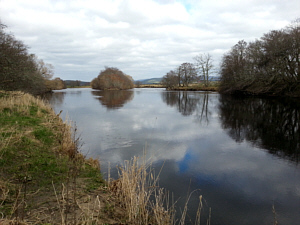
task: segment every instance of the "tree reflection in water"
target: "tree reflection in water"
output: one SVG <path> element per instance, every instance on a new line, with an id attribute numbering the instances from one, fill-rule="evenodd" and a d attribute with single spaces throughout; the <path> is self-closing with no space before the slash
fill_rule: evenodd
<path id="1" fill-rule="evenodd" d="M 197 92 L 175 91 L 176 92 L 169 91 L 165 91 L 167 92 L 162 92 L 162 98 L 163 102 L 172 107 L 176 107 L 179 112 L 184 116 L 189 116 L 195 113 L 198 122 L 203 122 L 204 120 L 207 125 L 209 122 L 209 115 L 210 117 L 211 113 L 209 110 L 208 104 L 209 100 L 209 93 L 207 92 L 200 92 L 202 93 Z"/>
<path id="2" fill-rule="evenodd" d="M 101 104 L 109 109 L 117 109 L 122 107 L 128 102 L 132 100 L 134 96 L 134 92 L 130 90 L 105 90 L 103 91 L 92 91 L 92 93 L 94 96 L 98 96 L 98 98 Z"/>
<path id="3" fill-rule="evenodd" d="M 219 105 L 222 128 L 228 131 L 229 136 L 238 142 L 246 141 L 250 142 L 256 146 L 267 150 L 271 153 L 283 158 L 287 158 L 292 161 L 298 163 L 299 159 L 300 135 L 299 125 L 300 121 L 300 102 L 295 100 L 279 99 L 257 98 L 246 98 L 220 95 L 220 105 Z"/>
<path id="4" fill-rule="evenodd" d="M 43 99 L 48 101 L 51 105 L 55 105 L 60 106 L 63 104 L 64 100 L 64 99 L 66 92 L 62 91 L 58 92 L 57 92 L 54 94 L 50 92 L 51 93 L 46 93 L 41 96 L 42 98 Z"/>

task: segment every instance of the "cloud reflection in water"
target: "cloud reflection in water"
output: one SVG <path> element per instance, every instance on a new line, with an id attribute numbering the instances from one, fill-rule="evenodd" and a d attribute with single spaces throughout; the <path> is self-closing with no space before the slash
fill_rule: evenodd
<path id="1" fill-rule="evenodd" d="M 238 102 L 213 93 L 187 92 L 167 92 L 160 89 L 136 89 L 131 100 L 124 103 L 114 110 L 107 110 L 91 93 L 91 89 L 84 89 L 81 95 L 70 95 L 67 90 L 57 105 L 53 104 L 56 111 L 64 110 L 68 112 L 72 120 L 75 120 L 84 142 L 83 153 L 100 159 L 103 172 L 107 171 L 107 162 L 111 162 L 112 168 L 126 160 L 131 159 L 134 155 L 142 157 L 145 153 L 153 162 L 154 167 L 158 170 L 163 166 L 159 184 L 174 193 L 175 198 L 180 204 L 184 204 L 184 200 L 188 190 L 199 190 L 206 200 L 205 208 L 212 207 L 212 224 L 273 224 L 272 204 L 274 203 L 279 216 L 278 221 L 283 224 L 293 224 L 300 219 L 299 211 L 300 207 L 300 175 L 294 152 L 291 155 L 291 148 L 285 153 L 284 146 L 294 146 L 287 143 L 288 139 L 281 138 L 279 142 L 285 142 L 277 147 L 274 155 L 274 146 L 266 144 L 266 136 L 272 138 L 272 130 L 281 128 L 281 123 L 271 125 L 270 121 L 274 121 L 276 117 L 267 114 L 267 109 L 275 107 L 279 112 L 298 112 L 297 108 L 282 108 L 279 103 L 272 106 L 266 101 L 260 99 L 253 102 L 246 102 L 242 105 Z M 192 217 L 197 204 L 197 196 L 192 199 L 189 212 Z M 268 136 L 257 125 L 263 121 L 267 122 L 262 126 L 268 129 Z M 260 109 L 250 110 L 257 105 Z M 298 115 L 287 114 L 293 118 Z M 240 139 L 232 134 L 239 134 Z M 266 106 L 265 110 L 260 108 Z"/>

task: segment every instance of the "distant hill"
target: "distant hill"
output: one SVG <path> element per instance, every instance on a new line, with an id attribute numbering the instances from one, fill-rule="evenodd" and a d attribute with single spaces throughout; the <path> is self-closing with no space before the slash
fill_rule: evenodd
<path id="1" fill-rule="evenodd" d="M 90 84 L 90 82 L 88 82 L 77 80 L 64 80 L 64 82 L 66 85 L 67 86 L 73 87 L 78 86 L 89 86 Z"/>
<path id="2" fill-rule="evenodd" d="M 143 84 L 159 84 L 161 82 L 162 78 L 151 78 L 149 79 L 135 80 L 141 82 Z"/>

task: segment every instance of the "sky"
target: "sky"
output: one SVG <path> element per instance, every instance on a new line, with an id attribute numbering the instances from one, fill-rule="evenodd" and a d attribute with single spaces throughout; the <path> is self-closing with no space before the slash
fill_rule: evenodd
<path id="1" fill-rule="evenodd" d="M 227 52 L 240 40 L 253 41 L 269 31 L 283 28 L 296 19 L 300 17 L 300 0 L 294 0 L 286 1 L 282 0 L 0 0 L 0 21 L 7 26 L 6 31 L 15 35 L 18 40 L 22 40 L 30 48 L 29 52 L 35 54 L 46 62 L 54 66 L 54 76 L 63 79 L 90 81 L 98 75 L 106 66 L 118 68 L 136 80 L 161 77 L 181 64 L 187 62 L 194 63 L 193 58 L 200 54 L 209 53 L 212 57 L 217 72 L 222 56 Z"/>

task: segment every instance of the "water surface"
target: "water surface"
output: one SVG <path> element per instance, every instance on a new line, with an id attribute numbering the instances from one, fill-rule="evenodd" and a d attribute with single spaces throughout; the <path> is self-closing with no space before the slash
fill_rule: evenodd
<path id="1" fill-rule="evenodd" d="M 235 98 L 214 93 L 196 92 L 170 92 L 163 89 L 137 89 L 126 91 L 99 91 L 88 89 L 69 89 L 55 92 L 49 100 L 57 113 L 63 109 L 62 118 L 67 114 L 70 119 L 75 122 L 81 136 L 83 145 L 81 150 L 86 156 L 100 159 L 102 172 L 106 174 L 108 162 L 110 162 L 112 177 L 117 177 L 115 166 L 135 156 L 150 158 L 156 171 L 162 169 L 159 184 L 174 194 L 174 199 L 178 201 L 178 212 L 182 208 L 188 192 L 197 190 L 192 196 L 189 205 L 189 216 L 193 222 L 198 204 L 198 195 L 204 195 L 204 207 L 202 221 L 204 225 L 211 207 L 211 224 L 274 224 L 274 216 L 272 209 L 274 205 L 279 224 L 298 224 L 300 220 L 300 174 L 298 165 L 300 136 L 299 127 L 299 102 L 280 99 L 246 98 Z"/>

